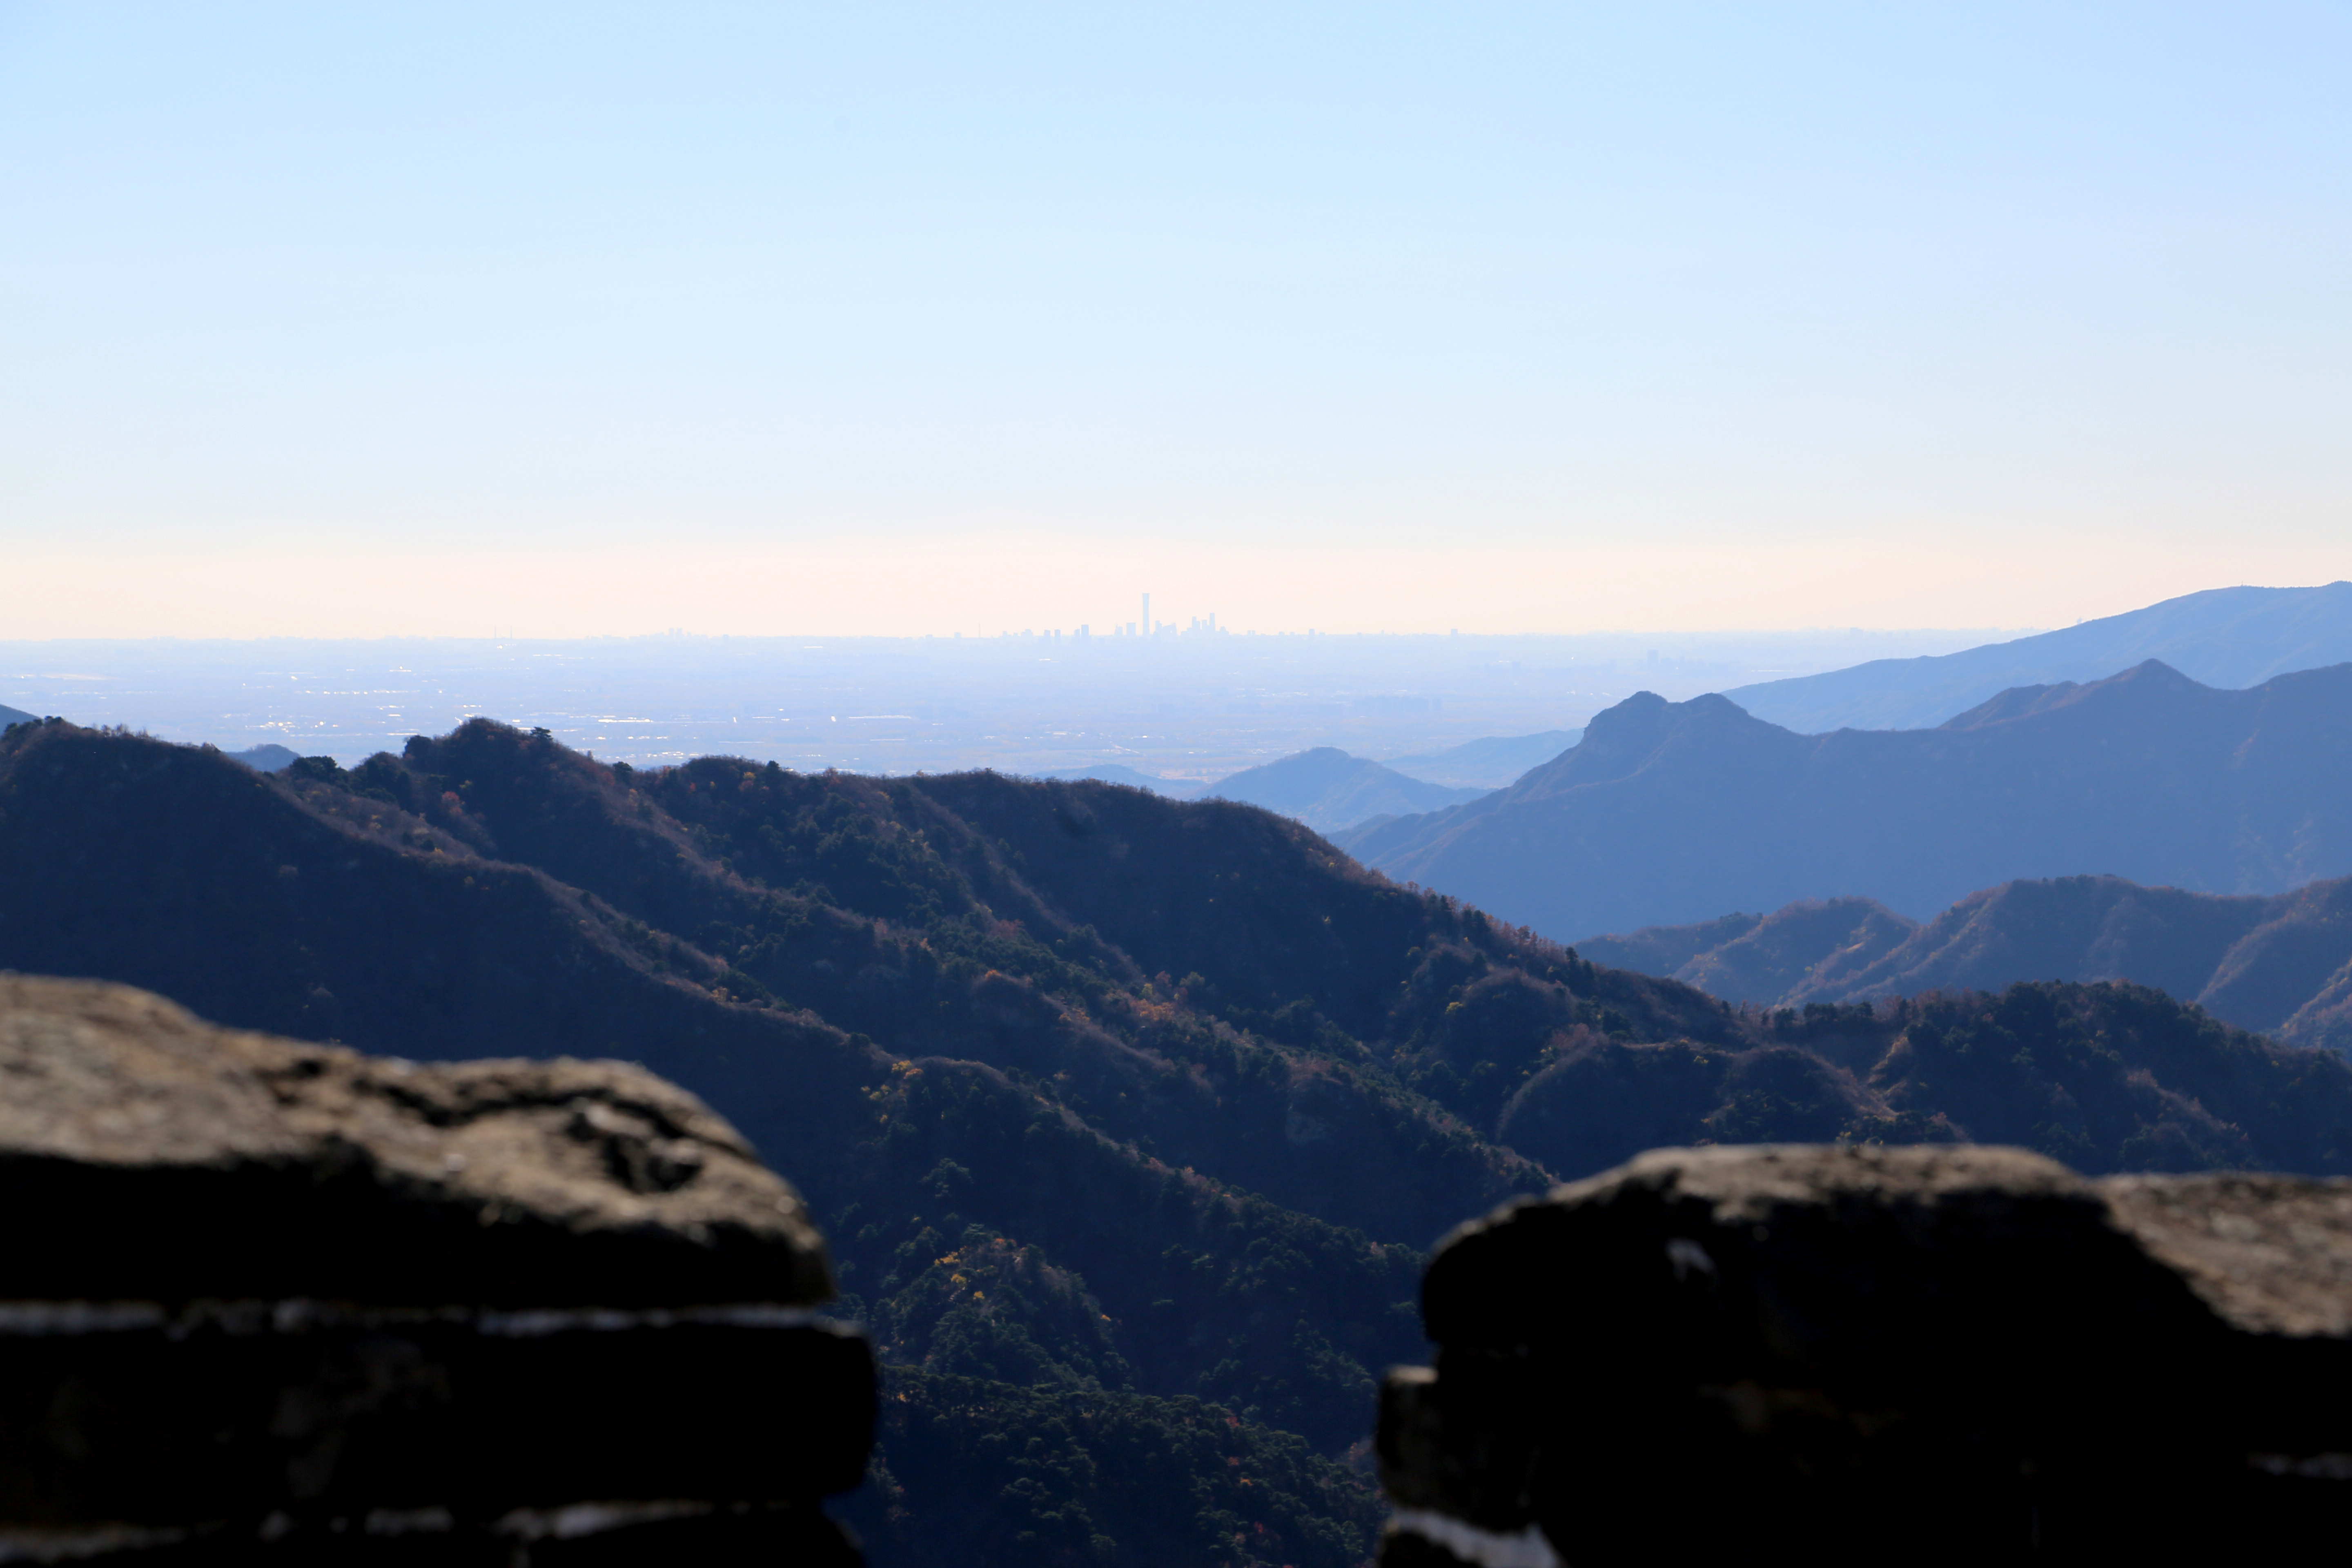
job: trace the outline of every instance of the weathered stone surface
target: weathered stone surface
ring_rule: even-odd
[[[2203,1175],[2115,1177],[2097,1184],[2114,1216],[2155,1259],[2178,1272],[2216,1314],[2240,1330],[2303,1339],[2352,1336],[2352,1182],[2221,1172]]]
[[[824,1300],[832,1288],[823,1244],[798,1197],[724,1121],[688,1093],[642,1070],[614,1062],[511,1060],[423,1065],[209,1026],[152,994],[108,984],[0,974],[0,1205],[9,1237],[0,1297],[54,1299],[324,1298],[376,1303],[633,1305]]]
[[[832,1289],[823,1245],[797,1197],[720,1119],[673,1085],[614,1062],[496,1061],[427,1067],[207,1026],[157,998],[117,986],[0,975],[0,1561],[118,1561],[144,1563],[855,1563],[857,1554],[816,1500],[857,1484],[872,1437],[875,1372],[866,1342],[802,1310]]]
[[[1525,1551],[1528,1527],[1577,1564],[1719,1552],[1869,1550],[1945,1556],[2039,1549],[2062,1554],[2293,1539],[2352,1470],[2352,1183],[2229,1174],[2086,1179],[2024,1151],[1965,1146],[1894,1149],[1788,1146],[1659,1151],[1462,1228],[1440,1250],[1424,1282],[1424,1311],[1437,1364],[1391,1378],[1380,1433],[1385,1479],[1399,1506],[1468,1527],[1449,1542],[1401,1527],[1388,1561],[1502,1561]]]

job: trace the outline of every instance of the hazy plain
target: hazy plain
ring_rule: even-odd
[[[1158,776],[1212,778],[1318,744],[1381,759],[1437,750],[1474,738],[1580,727],[1593,712],[1644,688],[1673,699],[1880,658],[1946,652],[2015,634],[1987,629],[1556,636],[1252,636],[1199,626],[1136,637],[1029,631],[992,637],[814,638],[665,636],[566,640],[478,639],[42,641],[0,644],[0,704],[233,750],[269,742],[350,762],[481,715],[551,731],[569,745],[646,765],[720,752],[809,770],[906,773],[987,766],[1023,773],[1116,762]]]

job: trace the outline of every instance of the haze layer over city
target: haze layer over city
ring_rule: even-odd
[[[798,639],[669,635],[576,641],[460,639],[68,642],[0,646],[0,704],[236,750],[268,743],[350,762],[481,715],[550,731],[567,744],[643,766],[717,752],[801,768],[897,773],[986,767],[1026,773],[1120,763],[1149,775],[1204,781],[1317,745],[1381,759],[1433,752],[1481,737],[1580,728],[1591,713],[1641,689],[1676,698],[1882,658],[1947,652],[2003,634],[1964,631],[1549,636],[1236,635],[1202,618],[1149,636],[1036,628],[988,637]]]

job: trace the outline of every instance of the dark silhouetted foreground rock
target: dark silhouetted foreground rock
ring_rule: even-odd
[[[823,1245],[795,1195],[718,1116],[673,1085],[619,1063],[558,1060],[420,1065],[206,1026],[159,998],[116,985],[0,976],[0,1559],[163,1562],[855,1563],[817,1500],[857,1484],[871,1437],[874,1380],[867,1345],[801,1310],[832,1291]]]
[[[1384,1479],[1398,1510],[1382,1563],[1494,1568],[1853,1553],[1943,1560],[2040,1552],[2061,1558],[2262,1561],[2334,1531],[2352,1496],[2352,1183],[2228,1173],[2086,1179],[2028,1152],[1989,1147],[1855,1148],[1789,1145],[1661,1151],[1464,1227],[1430,1265],[1423,1304],[1436,1365],[1391,1374],[1379,1434]]]

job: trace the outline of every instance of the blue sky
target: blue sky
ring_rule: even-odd
[[[854,6],[0,4],[0,535],[18,582],[0,637],[392,632],[982,631],[1126,619],[1141,588],[1165,615],[1271,628],[1561,631],[1836,625],[2054,625],[2208,585],[2352,576],[2351,11],[2340,5]]]

